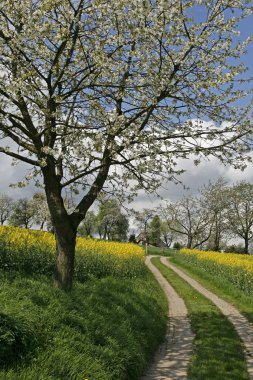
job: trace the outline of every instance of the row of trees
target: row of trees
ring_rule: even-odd
[[[149,239],[152,235],[152,223],[156,225],[156,241],[169,246],[174,241],[179,240],[189,248],[195,248],[199,247],[212,250],[219,251],[225,248],[228,241],[232,238],[240,239],[244,242],[243,253],[249,253],[249,245],[253,238],[253,184],[245,182],[241,182],[229,187],[223,179],[219,179],[217,182],[209,184],[200,190],[198,195],[185,197],[176,202],[169,202],[155,210],[145,210],[137,215],[137,219],[141,224],[141,229],[148,242],[154,244],[154,239]],[[151,219],[155,212],[157,214],[155,218]],[[152,219],[151,223],[147,222]]]
[[[36,225],[41,229],[45,229],[49,231],[53,231],[53,226],[50,213],[48,207],[45,194],[41,192],[36,192],[31,199],[23,198],[15,201],[7,194],[0,194],[0,223],[2,224],[7,223],[19,227],[30,228]],[[97,235],[102,239],[122,241],[126,241],[129,227],[129,223],[128,219],[121,209],[120,205],[116,199],[110,199],[102,197],[99,202],[98,212],[90,211],[87,213],[86,217],[79,227],[78,234],[82,236],[92,236]],[[73,206],[72,200],[66,197],[64,199],[66,209],[67,208],[70,213]]]
[[[218,251],[225,248],[226,242],[232,238],[240,238],[244,243],[244,253],[248,253],[249,245],[253,238],[253,185],[246,182],[241,182],[229,187],[223,178],[214,183],[210,183],[202,188],[197,196],[186,196],[176,202],[169,202],[155,209],[144,209],[138,212],[134,211],[133,214],[138,232],[137,236],[130,236],[130,240],[137,242],[145,242],[157,246],[163,245],[169,247],[173,242],[180,241],[189,248],[201,247]],[[129,218],[123,213],[119,202],[114,198],[101,197],[99,201],[98,212],[89,211],[79,227],[78,234],[82,236],[98,236],[102,239],[124,241],[128,240]],[[44,193],[38,192],[31,199],[23,198],[16,201],[6,194],[0,194],[0,224],[8,223],[15,226],[29,228],[35,224],[41,229],[53,230],[51,218]],[[65,206],[70,213],[74,203],[68,198],[64,198]]]
[[[40,230],[45,229],[49,231],[53,231],[53,226],[47,202],[46,196],[44,192],[36,192],[30,199],[26,198],[21,198],[15,201],[12,197],[5,193],[0,193],[0,221],[1,225],[8,223],[9,224],[17,227],[30,228],[33,226],[39,226]],[[70,211],[73,206],[72,200],[65,196],[64,201],[66,209]]]
[[[43,229],[45,227],[50,231],[52,227],[49,211],[48,209],[45,195],[39,192],[35,193],[32,199],[23,198],[15,201],[8,195],[4,193],[0,195],[0,221],[2,226],[5,222],[6,223],[19,227],[29,228],[33,225],[40,225],[40,229]]]
[[[214,183],[210,183],[202,188],[197,196],[186,196],[176,202],[169,202],[155,209],[144,209],[138,212],[132,212],[139,232],[137,236],[130,236],[130,240],[137,242],[143,242],[157,246],[171,246],[172,242],[180,241],[189,248],[201,247],[218,251],[224,248],[228,240],[232,238],[240,238],[244,243],[243,253],[249,253],[249,245],[253,238],[253,183],[241,182],[229,187],[222,178]],[[85,218],[78,228],[78,234],[82,236],[98,236],[102,239],[124,241],[128,240],[129,218],[123,213],[119,202],[114,198],[101,197],[99,201],[98,212],[88,211]],[[23,198],[16,201],[6,194],[0,194],[0,224],[8,223],[15,226],[29,228],[34,225],[38,225],[42,229],[53,230],[53,226],[45,195],[44,193],[38,192],[30,199]],[[72,203],[70,199],[64,198],[65,206],[71,213]]]

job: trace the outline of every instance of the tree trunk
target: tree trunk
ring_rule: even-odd
[[[244,240],[245,240],[244,249],[244,253],[247,254],[248,254],[248,251],[249,243],[247,235]]]
[[[220,250],[220,248],[219,243],[215,242],[214,245],[213,249],[215,252],[219,252]]]
[[[73,280],[74,266],[75,249],[76,241],[76,230],[69,225],[66,221],[62,221],[61,225],[59,225],[55,228],[56,246],[56,251],[57,255],[56,264],[55,270],[53,278],[53,282],[55,287],[67,290],[71,289]]]
[[[85,217],[88,210],[96,199],[99,192],[102,188],[107,178],[111,162],[110,154],[110,150],[106,149],[104,153],[103,159],[101,164],[101,168],[93,184],[88,192],[79,203],[71,215],[68,214],[63,201],[61,179],[62,179],[61,168],[55,165],[54,157],[50,156],[47,156],[47,165],[42,168],[46,195],[49,209],[56,238],[56,243],[57,255],[55,272],[53,277],[54,281],[54,286],[66,290],[71,289],[73,281],[74,265],[76,238],[78,225]]]
[[[187,244],[187,248],[190,249],[192,248],[192,236],[188,236]]]
[[[74,222],[70,215],[66,211],[61,193],[61,188],[59,180],[51,171],[50,165],[43,170],[45,187],[48,205],[50,212],[56,240],[56,262],[55,271],[53,277],[53,284],[55,287],[67,290],[71,289],[73,280],[74,265],[75,249],[77,229],[79,223]]]
[[[215,230],[214,247],[214,251],[220,251],[220,246],[221,234],[219,224],[217,220],[217,217],[216,219],[215,226]]]

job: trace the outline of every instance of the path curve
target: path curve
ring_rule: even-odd
[[[147,256],[145,263],[154,275],[165,293],[169,303],[169,316],[165,341],[160,347],[146,373],[142,378],[142,380],[182,380],[187,378],[187,369],[192,353],[192,344],[194,337],[191,328],[187,310],[183,300],[178,295],[156,267],[150,261],[152,257],[158,257],[156,256]]]
[[[198,282],[179,269],[168,261],[166,257],[161,257],[161,262],[174,271],[178,275],[192,286],[196,290],[212,301],[230,321],[234,326],[244,345],[244,349],[248,372],[251,380],[253,380],[253,326],[236,308],[213,293],[208,290],[204,287]]]

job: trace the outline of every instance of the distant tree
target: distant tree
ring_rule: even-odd
[[[78,234],[82,236],[88,236],[92,237],[96,230],[96,226],[97,220],[95,213],[92,211],[88,211],[86,215],[84,220],[81,223],[78,228]]]
[[[202,200],[202,206],[207,212],[209,216],[212,227],[211,235],[208,241],[208,248],[215,251],[219,251],[221,247],[221,243],[222,239],[228,231],[227,205],[229,201],[228,198],[228,192],[227,194],[228,187],[225,180],[221,178],[214,183],[210,183],[201,190]]]
[[[161,220],[161,239],[165,245],[165,246],[169,248],[171,246],[172,242],[176,240],[179,234],[175,231],[170,228],[169,225],[171,224],[171,220],[168,224],[167,220]]]
[[[116,199],[105,198],[100,200],[99,211],[97,215],[97,229],[99,234],[101,238],[105,239],[123,241],[127,241],[127,236],[129,225],[128,218],[122,213],[120,205]]]
[[[170,213],[170,206],[169,208],[167,203],[167,207],[160,206],[158,209],[159,214],[161,219],[161,237],[164,243],[167,247],[170,247],[173,241],[176,241],[181,234],[175,231],[178,229],[180,230],[180,227],[173,218]],[[170,227],[174,226],[175,228],[173,229]]]
[[[6,194],[5,193],[1,193],[3,194],[0,194],[0,222],[2,226],[9,218],[12,212],[12,210],[14,206],[14,202],[12,198]]]
[[[160,217],[157,215],[155,215],[151,221],[149,227],[149,243],[155,246],[160,246],[161,242],[161,224]]]
[[[168,223],[171,230],[174,231],[180,235],[186,237],[187,243],[187,248],[194,248],[200,246],[204,243],[210,238],[212,229],[212,221],[209,216],[208,212],[202,206],[200,199],[197,197],[184,197],[183,199],[177,202],[173,203],[169,203],[166,208],[168,215],[170,215],[170,219],[168,219]]]
[[[30,202],[30,207],[32,208],[33,212],[33,222],[38,225],[39,225],[42,231],[46,224],[50,229],[51,225],[51,216],[48,207],[45,193],[41,192],[38,192],[33,195],[33,197]]]
[[[109,240],[123,241],[127,241],[127,237],[129,228],[129,221],[126,215],[122,213],[120,213],[117,217],[110,231],[108,236]]]
[[[149,237],[150,239],[149,232],[149,224],[151,219],[154,215],[154,210],[145,208],[141,211],[135,211],[134,213],[135,219],[137,223],[139,231],[139,234],[142,235],[143,238],[148,245],[149,243]]]
[[[97,216],[97,230],[101,239],[105,239],[108,238],[108,232],[110,229],[113,222],[113,219],[115,219],[117,214],[120,213],[120,208],[118,203],[116,199],[109,199],[104,196],[100,197],[99,210]],[[110,219],[110,223],[108,224],[109,219]]]
[[[134,234],[130,234],[129,238],[129,242],[132,243],[137,243],[136,240],[136,235]]]
[[[249,244],[253,237],[253,185],[249,183],[245,182],[240,182],[229,189],[227,193],[228,203],[227,210],[227,214],[231,231],[237,236],[244,240],[244,253],[248,255],[249,248]]]
[[[19,199],[15,204],[13,208],[13,211],[10,217],[9,221],[11,225],[18,227],[22,227],[29,228],[32,226],[34,219],[34,209],[32,206],[32,202],[27,199],[28,198],[22,198],[24,199]]]

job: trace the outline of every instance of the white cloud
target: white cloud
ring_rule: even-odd
[[[253,183],[253,164],[249,164],[247,168],[244,171],[236,170],[231,166],[226,167],[217,159],[212,157],[208,160],[203,161],[197,166],[194,165],[193,158],[189,157],[188,159],[180,159],[178,162],[178,169],[184,169],[185,171],[179,178],[183,184],[176,185],[171,182],[165,184],[159,189],[159,194],[162,198],[173,201],[179,199],[185,194],[196,194],[199,188],[200,188],[209,181],[215,182],[219,177],[224,177],[231,186],[235,182],[244,180]],[[21,163],[15,166],[11,166],[12,159],[9,157],[2,154],[0,157],[0,193],[5,192],[17,199],[23,197],[31,197],[37,189],[32,184],[24,188],[10,188],[9,185],[22,180],[31,166]],[[143,191],[141,191],[133,203],[128,205],[136,210],[140,210],[143,208],[155,208],[162,201],[154,195],[148,195]],[[187,191],[184,187],[190,188]]]
[[[30,166],[23,163],[19,163],[13,167],[11,164],[13,160],[9,157],[2,154],[0,156],[0,193],[6,193],[16,199],[24,197],[31,197],[35,190],[34,186],[30,185],[24,188],[13,188],[9,186],[22,180],[27,172],[29,170]]]
[[[195,195],[201,187],[202,187],[210,181],[213,182],[218,180],[218,178],[222,177],[231,185],[236,182],[242,180],[253,183],[253,164],[249,164],[247,168],[243,171],[235,169],[231,166],[224,166],[217,158],[211,158],[207,161],[203,161],[196,167],[192,159],[184,160],[180,160],[179,167],[187,170],[179,178],[183,184],[176,185],[172,182],[164,184],[159,193],[163,199],[174,201],[180,199],[184,195]],[[157,206],[161,201],[155,197],[148,196],[143,193],[141,193],[136,199],[132,206],[138,210],[144,207],[147,208],[152,208]]]

